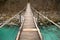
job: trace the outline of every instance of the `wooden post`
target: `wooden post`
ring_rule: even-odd
[[[21,14],[18,15],[20,15],[19,18],[19,26],[21,26]]]
[[[39,26],[40,25],[39,14],[38,12],[37,21],[37,25]]]
[[[20,27],[21,25],[21,13],[20,15]]]

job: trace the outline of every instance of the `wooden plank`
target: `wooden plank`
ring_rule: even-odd
[[[38,37],[38,32],[33,32],[29,31],[31,32],[24,32],[26,31],[22,32],[21,37],[20,35],[20,40],[40,40],[39,35]]]
[[[37,29],[23,29],[23,31],[37,31]]]

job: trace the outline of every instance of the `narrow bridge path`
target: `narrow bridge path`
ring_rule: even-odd
[[[20,36],[20,40],[40,40],[37,30],[37,28],[35,26],[33,19],[33,14],[31,10],[30,3],[28,3],[27,6],[26,10],[25,15],[24,14],[25,19],[23,27],[23,29]]]

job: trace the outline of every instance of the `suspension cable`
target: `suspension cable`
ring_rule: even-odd
[[[7,24],[13,19],[25,10],[26,6],[24,9],[20,11],[12,17],[4,22],[0,27],[1,28],[6,24]]]
[[[32,7],[33,10],[44,18],[51,22],[52,23],[56,26],[60,28],[60,25],[57,24],[51,20],[46,16],[45,17],[42,13],[41,15],[41,12],[39,12],[35,9]]]

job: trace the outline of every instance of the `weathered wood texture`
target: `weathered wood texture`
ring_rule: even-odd
[[[37,31],[33,31],[36,30],[37,30],[34,25],[33,19],[33,15],[30,7],[30,4],[28,4],[27,7],[26,12],[24,16],[25,18],[25,22],[24,23],[22,32],[20,36],[20,40],[40,40],[39,36]],[[25,31],[24,32],[24,30],[25,30]],[[27,30],[28,30],[28,31],[27,32]]]

